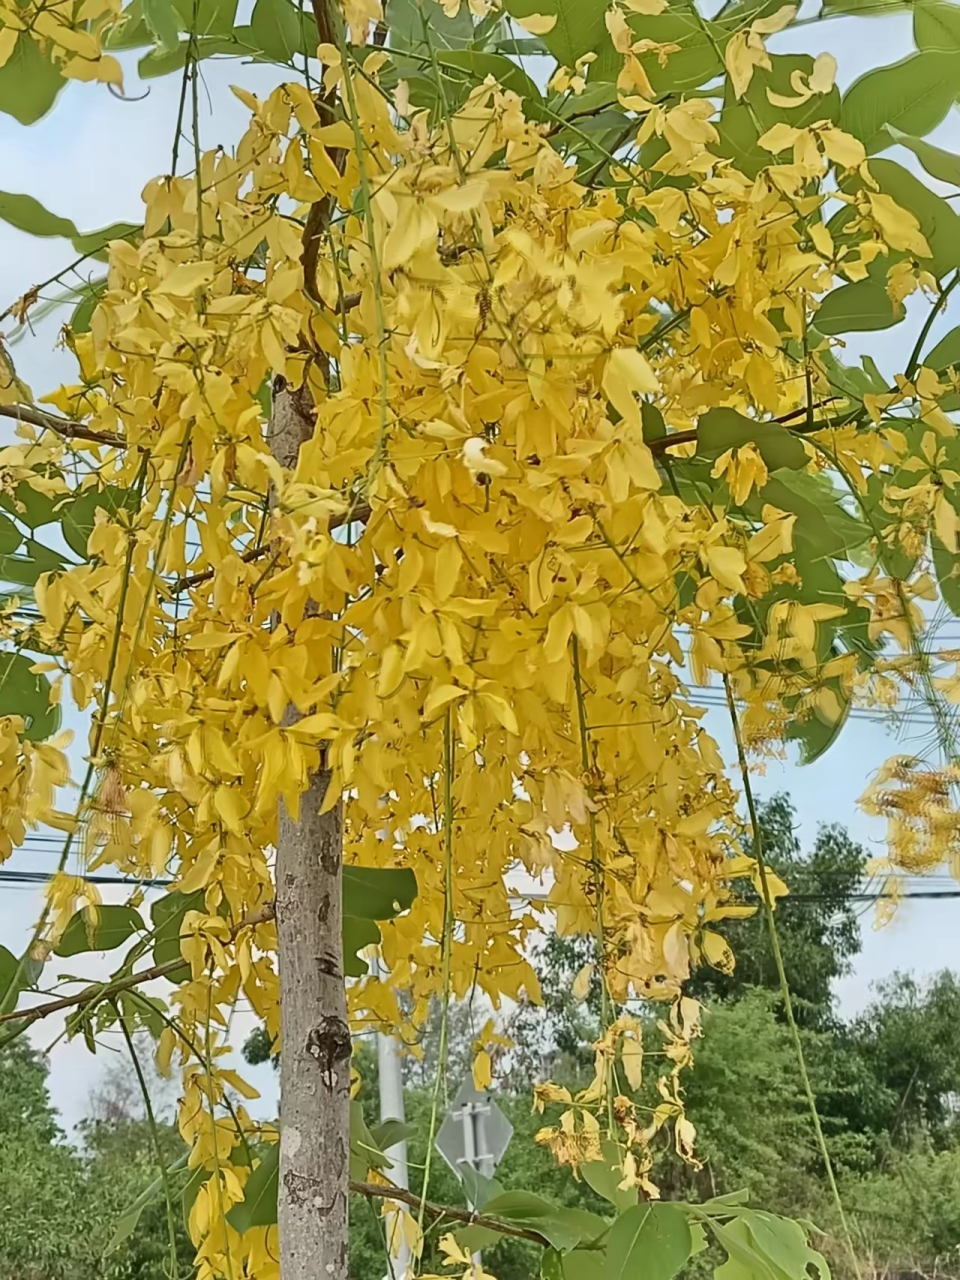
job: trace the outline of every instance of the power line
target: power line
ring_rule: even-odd
[[[145,879],[99,874],[83,874],[81,878],[86,882],[97,885],[106,884],[126,885],[132,888],[139,887],[167,887],[175,882],[170,879],[151,878]],[[28,884],[41,884],[51,882],[57,873],[36,871],[19,871],[7,869],[0,869],[0,882]]]
[[[843,895],[846,900],[858,902],[895,901],[915,899],[933,900],[942,899],[954,900],[960,898],[960,888],[936,890],[907,890],[901,893],[891,892],[856,892]],[[99,874],[89,874],[82,877],[86,882],[97,885],[122,885],[132,888],[156,888],[172,886],[175,882],[170,879],[151,878],[145,879]],[[49,883],[56,873],[46,872],[0,869],[0,882],[29,885]],[[782,900],[784,904],[799,903],[835,902],[837,894],[789,893]],[[539,902],[549,906],[548,892],[536,891],[531,893],[513,892],[508,895],[513,903]]]

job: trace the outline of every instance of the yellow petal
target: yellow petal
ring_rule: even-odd
[[[489,1053],[482,1049],[474,1059],[472,1072],[474,1086],[480,1093],[488,1089],[492,1081],[492,1066]]]
[[[515,19],[520,26],[529,33],[536,36],[548,34],[555,26],[557,22],[557,15],[531,14],[524,17],[519,17]]]

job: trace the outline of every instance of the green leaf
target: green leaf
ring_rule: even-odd
[[[165,51],[170,51],[176,48],[178,43],[178,14],[171,0],[141,0],[143,18],[146,25],[153,36],[159,48]]]
[[[227,1220],[232,1227],[241,1234],[253,1227],[276,1225],[279,1181],[279,1162],[280,1152],[279,1143],[267,1147],[245,1185],[243,1200],[234,1206],[227,1215]]]
[[[881,158],[870,161],[870,172],[883,192],[889,195],[903,208],[915,216],[931,250],[931,259],[922,261],[924,266],[929,265],[937,279],[960,264],[960,218],[947,201],[932,191],[915,176],[892,160]]]
[[[953,53],[960,52],[960,10],[955,4],[926,0],[922,0],[914,5],[913,16],[913,28],[914,40],[919,50]]]
[[[70,239],[77,237],[79,233],[74,223],[70,220],[51,213],[38,201],[29,195],[7,192],[0,192],[0,218],[17,229],[39,237],[62,237]]]
[[[58,520],[58,504],[64,500],[64,495],[51,496],[41,491],[25,481],[20,481],[13,496],[6,493],[0,493],[0,506],[15,515],[32,529]]]
[[[151,905],[150,913],[155,932],[153,955],[155,964],[166,964],[181,957],[180,936],[183,920],[187,912],[192,910],[205,911],[205,895],[203,890],[198,890],[193,893],[185,895],[178,892],[171,892],[158,899]],[[167,975],[168,980],[174,982],[182,981],[189,976],[189,968],[184,961],[183,968]]]
[[[417,893],[416,877],[410,869],[346,866],[343,870],[343,950],[345,975],[353,977],[362,977],[368,973],[368,965],[357,953],[365,947],[381,941],[381,932],[374,921],[390,919],[410,907]]]
[[[98,920],[96,926],[92,928],[89,913],[85,910],[77,911],[69,922],[54,952],[58,957],[67,957],[89,951],[107,951],[117,948],[133,934],[144,929],[144,923],[138,911],[129,906],[108,904],[98,907]]]
[[[126,238],[143,228],[138,224],[122,222],[88,233],[80,233],[72,220],[52,213],[33,197],[25,194],[0,191],[0,219],[19,230],[32,235],[45,238],[60,237],[69,239],[78,253],[90,256],[100,253],[112,239]]]
[[[928,368],[940,372],[952,366],[960,367],[960,326],[956,326],[945,334],[935,346],[922,358],[922,364]]]
[[[27,539],[24,544],[24,554],[18,555],[0,554],[0,580],[32,588],[43,573],[57,571],[65,567],[68,562],[58,553],[31,539]]]
[[[540,37],[559,64],[572,68],[577,60],[586,53],[596,51],[609,40],[604,21],[605,5],[597,0],[506,0],[505,9],[513,18],[524,18],[534,14],[549,16],[556,15],[557,21],[552,30]],[[651,34],[652,39],[660,38]]]
[[[541,1280],[605,1280],[605,1274],[603,1254],[595,1250],[577,1249],[565,1254],[551,1248],[544,1251],[541,1261]]]
[[[151,43],[151,29],[157,35],[159,23],[169,23],[165,30],[166,39],[140,61],[139,67],[142,78],[150,78],[181,69],[185,63],[191,40],[178,40],[178,32],[195,32],[197,37],[197,52],[200,59],[220,53],[238,56],[255,53],[256,45],[248,26],[234,28],[238,0],[201,0],[196,4],[190,0],[136,0],[124,12],[128,22],[117,33],[108,38],[108,47],[123,49],[139,47]],[[162,7],[164,14],[159,19],[154,15],[150,26],[145,20],[146,10],[151,7]]]
[[[608,1140],[602,1144],[604,1156],[602,1160],[591,1160],[580,1165],[579,1170],[583,1179],[596,1194],[610,1203],[620,1212],[637,1203],[637,1188],[619,1189],[619,1183],[624,1179],[618,1150],[615,1143]]]
[[[94,527],[97,510],[103,510],[114,516],[121,510],[132,510],[137,499],[135,491],[109,486],[103,489],[92,488],[61,507],[61,524],[65,541],[80,556],[86,559],[88,539]]]
[[[131,1236],[136,1229],[143,1210],[160,1197],[164,1190],[164,1178],[158,1175],[144,1190],[117,1221],[113,1234],[105,1249],[106,1254],[110,1253]],[[167,1169],[167,1179],[185,1169],[188,1155],[186,1152]]]
[[[545,1249],[541,1258],[540,1273],[541,1280],[564,1280],[562,1263],[563,1255],[553,1247]]]
[[[26,32],[21,32],[12,54],[0,71],[0,112],[12,115],[23,125],[33,124],[46,114],[66,82],[52,60],[40,51],[39,44]]]
[[[426,76],[420,59],[430,59],[432,47],[434,53],[467,48],[474,40],[474,25],[467,5],[461,4],[455,17],[449,18],[438,5],[429,12],[429,24],[425,31],[424,14],[416,0],[387,0],[385,7],[385,19],[389,34],[389,47],[394,53],[394,61],[400,74],[409,80]],[[415,59],[401,57],[405,53],[417,55]],[[437,87],[428,81],[430,90],[435,94]]]
[[[358,953],[368,946],[378,944],[382,938],[381,932],[375,921],[350,915],[345,912],[343,918],[342,936],[343,940],[343,962],[345,975],[349,977],[365,977],[369,971],[368,964]]]
[[[866,17],[873,16],[883,17],[911,7],[910,0],[824,0],[822,14],[829,15],[843,13]]]
[[[370,1129],[371,1136],[376,1147],[380,1151],[385,1153],[392,1147],[413,1137],[416,1131],[410,1126],[396,1119],[388,1119]]]
[[[706,1224],[727,1254],[727,1261],[715,1269],[715,1280],[782,1280],[767,1260],[755,1249],[749,1230],[741,1220],[736,1219],[725,1224],[705,1214]]]
[[[392,1167],[392,1161],[382,1150],[373,1133],[366,1124],[361,1104],[356,1100],[350,1100],[350,1177],[357,1181],[365,1180],[370,1169],[381,1170]]]
[[[849,513],[842,504],[843,495],[827,474],[813,475],[805,471],[784,468],[772,472],[762,492],[763,501],[798,515],[794,537],[807,544],[814,557],[847,558],[866,544],[872,535],[870,526]]]
[[[700,417],[697,429],[697,454],[706,458],[716,458],[731,448],[738,448],[748,443],[753,443],[769,469],[803,467],[808,459],[802,443],[777,422],[752,420],[730,408],[716,408],[708,411]]]
[[[871,70],[854,82],[844,97],[841,118],[841,127],[861,140],[870,155],[892,145],[892,137],[885,126],[892,125],[910,135],[921,137],[937,126],[946,116],[960,87],[960,60],[955,55],[932,51],[921,51],[891,65]]]
[[[0,945],[0,1014],[12,1012],[16,1007],[21,985],[17,979],[20,963],[17,957],[4,946]]]
[[[820,1273],[822,1280],[829,1280],[829,1269],[822,1255],[810,1248],[803,1229],[797,1222],[760,1210],[746,1209],[739,1212],[740,1220],[746,1225],[755,1248],[782,1275],[792,1280],[809,1280],[810,1273],[808,1269],[811,1264]]]
[[[778,122],[784,122],[792,127],[803,128],[817,121],[839,119],[841,108],[840,93],[835,87],[824,95],[816,95],[806,102],[790,108],[774,107],[767,96],[768,91],[790,98],[795,97],[793,78],[798,72],[807,77],[813,71],[814,59],[808,54],[772,54],[770,72],[757,68],[743,99],[737,100],[728,85],[719,126],[721,153],[730,157],[738,169],[751,178],[772,163],[771,153],[758,145],[760,135]]]
[[[69,324],[70,330],[76,334],[89,332],[93,313],[107,288],[107,278],[103,276],[93,280],[86,284],[81,292],[80,299],[72,314]]]
[[[200,37],[195,41],[182,40],[174,51],[166,52],[154,49],[138,61],[138,73],[141,79],[155,78],[183,69],[191,49],[195,43],[197,61],[216,55],[231,55],[236,57],[256,55],[257,47],[249,37],[249,27],[239,27],[234,30],[237,38],[233,39],[216,36]]]
[[[142,0],[134,0],[122,11],[120,22],[108,28],[103,38],[104,48],[111,50],[127,50],[148,45],[152,42],[150,32],[143,18],[143,7]]]
[[[646,443],[663,438],[667,433],[666,425],[661,412],[656,406],[644,400],[641,404],[641,418],[643,438]]]
[[[538,37],[527,36],[522,38],[510,36],[499,40],[492,46],[494,52],[505,54],[510,57],[551,56],[549,50],[543,41]]]
[[[282,64],[291,64],[294,54],[300,51],[303,38],[300,11],[290,0],[256,0],[249,28],[250,37],[256,48],[266,54],[271,61]]]
[[[211,1175],[210,1171],[201,1165],[192,1172],[184,1187],[181,1195],[184,1224],[185,1229],[189,1232],[189,1220],[192,1209],[200,1190]],[[235,1158],[232,1163],[240,1163]]]
[[[717,50],[728,35],[717,24],[700,20],[690,7],[678,5],[656,15],[626,15],[628,22],[639,38],[648,38],[659,43],[675,43],[679,48],[670,55],[666,65],[662,67],[655,52],[640,55],[640,61],[657,96],[675,95],[695,89],[723,73],[723,64]],[[590,67],[591,82],[616,80],[623,64],[623,56],[614,49],[601,20],[602,29],[596,48],[599,57]],[[545,11],[537,4],[532,4],[530,12]],[[602,19],[603,6],[598,8]]]
[[[472,1253],[495,1246],[503,1240],[502,1234],[484,1227],[474,1225],[459,1228],[454,1232],[456,1240],[467,1252]]]
[[[105,1254],[111,1253],[132,1236],[138,1225],[141,1214],[148,1207],[163,1193],[163,1180],[158,1176],[145,1189],[122,1215],[117,1219],[114,1231],[105,1249]]]
[[[801,765],[812,764],[829,750],[837,740],[849,716],[851,703],[840,679],[831,679],[823,683],[835,694],[842,712],[836,721],[828,721],[816,709],[803,720],[791,719],[787,732],[788,739],[799,743]]]
[[[494,1178],[489,1178],[475,1170],[469,1164],[464,1164],[461,1168],[461,1181],[469,1204],[478,1212],[483,1212],[490,1200],[504,1193],[505,1188]]]
[[[915,137],[912,137],[891,125],[886,125],[887,129],[894,141],[914,152],[927,173],[940,181],[956,186],[960,186],[960,157]]]
[[[960,556],[950,552],[934,534],[931,538],[934,565],[943,601],[955,616],[960,616]]]
[[[0,715],[21,715],[25,722],[25,736],[32,741],[42,741],[57,731],[61,722],[60,706],[50,702],[50,683],[45,675],[31,671],[35,660],[22,653],[2,652],[0,656]]]
[[[180,16],[181,31],[195,30],[199,36],[217,35],[230,38],[234,28],[237,9],[237,0],[173,0],[174,5]],[[310,53],[315,54],[314,48]]]
[[[524,103],[528,118],[539,118],[543,116],[542,97],[535,83],[516,62],[503,55],[469,49],[439,52],[436,59],[440,65],[451,70],[461,72],[470,79],[471,83],[480,83],[489,75],[493,75],[502,86],[517,93]]]
[[[410,908],[417,894],[416,878],[412,870],[405,868],[382,868],[351,865],[343,867],[343,901],[345,913],[370,920],[387,920]]]
[[[17,549],[22,541],[22,536],[14,524],[8,517],[0,515],[0,555],[9,555]]]
[[[592,1240],[606,1230],[608,1224],[596,1215],[577,1210],[561,1208],[533,1193],[522,1191],[508,1191],[488,1201],[483,1212],[487,1215],[523,1225],[543,1236],[553,1247],[563,1252],[571,1250],[584,1240]]]
[[[106,257],[105,252],[111,241],[120,239],[130,240],[143,233],[143,224],[120,221],[88,233],[81,233],[72,241],[74,248],[79,252],[105,261]]]
[[[898,313],[884,286],[868,278],[854,283],[844,284],[827,295],[820,305],[815,318],[816,327],[819,332],[829,336],[856,331],[870,331],[888,328],[900,322],[904,314],[903,309]]]
[[[644,1280],[671,1280],[691,1255],[692,1241],[686,1215],[677,1205],[666,1202],[650,1202],[629,1207],[614,1223],[607,1243],[605,1276],[612,1280],[633,1280],[642,1275]]]

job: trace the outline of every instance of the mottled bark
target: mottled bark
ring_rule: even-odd
[[[276,864],[276,904],[281,992],[281,1129],[278,1213],[281,1280],[347,1280],[347,1256],[349,1152],[349,1096],[351,1043],[346,1009],[342,953],[342,812],[339,802],[330,812],[319,814],[330,775],[321,769],[302,798],[299,819],[294,820],[281,801]],[[305,392],[292,393],[276,380],[270,444],[275,457],[286,467],[294,466],[301,444],[312,435],[313,417]]]

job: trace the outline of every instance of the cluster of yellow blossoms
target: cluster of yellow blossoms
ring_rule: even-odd
[[[617,1114],[635,1149],[625,1176],[644,1181],[644,1149],[658,1127],[681,1113],[678,1079],[697,1020],[680,989],[694,962],[731,963],[715,924],[741,912],[730,883],[756,870],[737,850],[736,793],[683,681],[687,658],[697,681],[724,672],[753,742],[779,736],[789,715],[836,722],[857,671],[857,653],[824,651],[820,628],[854,605],[800,599],[793,553],[796,512],[771,500],[769,486],[786,467],[816,483],[827,460],[863,481],[897,458],[896,438],[827,424],[810,400],[828,394],[824,362],[806,331],[838,261],[853,280],[892,245],[924,249],[915,219],[866,191],[847,198],[854,218],[838,251],[821,219],[826,173],[862,165],[863,148],[832,125],[766,138],[772,163],[752,180],[710,152],[717,138],[705,100],[643,107],[637,141],[663,140],[652,167],[625,166],[615,189],[589,190],[512,93],[487,82],[438,125],[414,112],[405,124],[376,82],[382,53],[356,67],[322,46],[328,84],[340,83],[345,119],[324,123],[308,90],[288,83],[263,102],[237,89],[253,118],[235,154],[206,152],[194,178],[161,178],[147,186],[143,242],[111,245],[108,285],[87,332],[71,335],[81,379],[49,399],[86,433],[57,447],[85,469],[84,488],[127,495],[98,514],[83,563],[40,581],[38,633],[79,707],[93,707],[98,790],[83,810],[89,858],[140,875],[173,872],[183,893],[203,892],[204,910],[188,914],[183,952],[192,972],[175,994],[178,1029],[164,1032],[162,1056],[180,1052],[186,1071],[181,1123],[193,1167],[211,1171],[190,1213],[202,1277],[276,1275],[265,1227],[237,1233],[222,1213],[243,1196],[245,1112],[220,1110],[225,1088],[244,1085],[217,1065],[228,1010],[242,993],[275,1036],[279,1021],[274,924],[241,925],[273,898],[270,860],[281,799],[292,812],[323,757],[333,772],[326,804],[344,800],[347,861],[413,869],[419,890],[412,910],[382,928],[389,983],[372,976],[349,986],[355,1022],[400,1026],[399,990],[420,1022],[432,997],[539,998],[527,942],[539,919],[512,903],[511,874],[543,876],[558,930],[600,935],[606,988],[617,1004],[638,996],[675,1000],[662,1105],[644,1124],[618,1096]],[[624,1015],[598,1045],[598,1080],[545,1138],[574,1161],[588,1152],[617,1062],[631,1086],[640,1084],[639,1024]],[[265,394],[271,386],[308,398],[317,423],[292,470],[271,457]],[[11,720],[0,737],[4,838],[17,839],[19,770]],[[307,208],[325,200],[333,211],[310,279],[304,280],[302,235]],[[870,612],[872,578],[859,593],[879,635],[899,623]],[[14,477],[42,483],[24,443]],[[681,1117],[676,1142],[687,1152],[693,1135]],[[808,417],[808,441],[783,429]],[[706,419],[717,447],[703,461]]]
[[[101,36],[105,29],[115,22],[121,10],[120,0],[31,0],[26,3],[13,0],[0,2],[0,69],[12,61],[20,63],[24,90],[38,91],[28,83],[31,76],[46,79],[57,74],[68,79],[122,85],[122,67],[115,57],[103,52]]]

